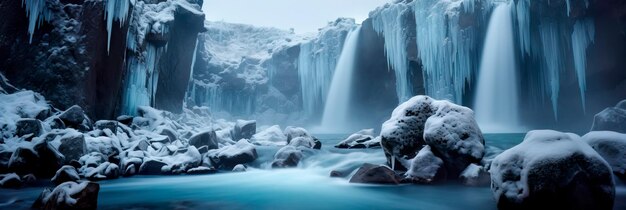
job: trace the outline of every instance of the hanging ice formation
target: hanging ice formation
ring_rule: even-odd
[[[386,7],[374,12],[372,21],[374,30],[380,35],[384,36],[385,44],[385,51],[389,68],[394,70],[396,81],[396,89],[397,97],[400,103],[404,102],[414,95],[411,91],[412,86],[408,76],[408,69],[407,42],[408,37],[405,30],[397,30],[403,28],[403,14],[412,11],[409,5],[400,3],[396,4],[390,4]]]
[[[427,94],[433,97],[441,99],[448,99],[456,103],[462,103],[466,84],[470,84],[475,73],[478,67],[478,57],[479,51],[477,42],[478,38],[476,26],[464,27],[459,26],[459,17],[461,13],[473,13],[475,8],[476,0],[455,0],[451,1],[429,0],[421,0],[414,3],[416,26],[417,50],[422,62],[424,74],[424,82]],[[485,12],[482,16],[488,16]]]
[[[301,46],[298,63],[298,72],[301,86],[303,107],[306,116],[314,116],[314,113],[321,112],[326,100],[327,95],[335,68],[342,49],[346,32],[350,31],[356,26],[353,19],[339,19],[322,30],[316,39],[306,43],[301,44]]]
[[[120,22],[120,27],[124,25],[130,9],[130,0],[107,0],[105,6],[105,18],[107,26],[107,34],[108,32],[107,41],[107,53],[110,49],[110,45],[112,29],[114,20]]]
[[[46,0],[22,0],[22,4],[25,8],[29,21],[28,29],[29,39],[29,43],[32,43],[32,41],[35,30],[43,24],[43,21],[49,21],[51,18],[51,14],[46,5]]]
[[[139,106],[151,106],[154,102],[154,97],[156,93],[159,72],[157,68],[157,64],[159,57],[163,51],[163,48],[156,47],[151,44],[146,44],[146,50],[139,56],[129,56],[127,60],[127,66],[128,76],[126,82],[123,99],[122,114],[135,115],[136,109]]]
[[[550,19],[544,19],[540,17],[532,21],[538,21],[538,40],[531,40],[531,15],[530,10],[531,0],[519,0],[516,4],[515,10],[513,10],[517,22],[519,43],[523,59],[538,60],[542,68],[539,72],[538,84],[534,84],[539,91],[549,96],[554,113],[555,119],[558,119],[558,104],[560,88],[560,77],[567,65],[568,58],[573,55],[574,68],[578,81],[581,97],[581,103],[584,111],[585,107],[586,75],[585,76],[586,67],[586,51],[595,38],[595,27],[592,19],[586,18],[577,20],[573,27],[569,27],[561,21],[557,21]],[[572,4],[571,0],[567,0],[567,12],[569,17]],[[588,1],[584,0],[584,4],[587,8],[589,5]],[[571,45],[571,52],[567,51],[569,42]],[[531,50],[531,45],[537,46]],[[536,44],[532,44],[534,41],[539,42]],[[570,41],[565,39],[570,37]]]

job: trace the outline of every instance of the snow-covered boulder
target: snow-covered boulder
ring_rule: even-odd
[[[480,166],[476,164],[471,164],[461,173],[460,177],[459,177],[463,184],[470,186],[488,186],[491,182],[489,171],[488,173],[483,166]]]
[[[40,120],[29,118],[25,118],[18,120],[16,123],[16,136],[20,137],[24,136],[29,135],[26,139],[29,140],[42,134],[43,130],[42,124]]]
[[[216,169],[208,167],[203,166],[199,166],[199,167],[188,169],[190,170],[187,170],[186,174],[194,175],[198,175],[209,174],[216,173],[217,171]]]
[[[94,182],[83,182],[79,183],[75,182],[66,182],[59,185],[52,190],[46,188],[32,206],[33,209],[65,209],[69,210],[88,209],[97,209],[97,205],[98,195],[100,188],[99,184]]]
[[[202,156],[196,147],[190,146],[183,152],[176,152],[174,155],[161,158],[161,160],[167,164],[166,166],[162,167],[162,171],[167,174],[180,174],[185,172],[191,169],[199,166],[202,162]]]
[[[107,136],[95,137],[89,137],[88,135],[85,139],[87,152],[97,152],[102,154],[108,157],[108,156],[116,154],[118,154],[122,151],[119,139],[115,138],[105,137]]]
[[[217,135],[215,131],[211,130],[212,131],[207,131],[199,133],[193,136],[189,139],[189,145],[196,146],[194,147],[199,148],[203,146],[208,146],[209,150],[218,148],[218,139]]]
[[[244,164],[252,162],[258,157],[256,151],[255,146],[251,144],[246,140],[242,139],[233,145],[225,146],[216,150],[212,150],[207,153],[212,165],[216,168],[227,170],[232,170],[232,168],[238,164]]]
[[[286,127],[283,133],[286,135],[287,139],[287,143],[288,143],[293,139],[297,137],[311,137],[311,136],[307,130],[303,128],[299,127],[287,126],[289,127]]]
[[[624,101],[619,102],[616,107],[609,107],[594,116],[594,120],[592,126],[591,131],[613,131],[621,133],[626,133],[626,100],[622,100]]]
[[[47,103],[45,98],[39,94],[32,91],[21,91],[11,94],[0,94],[0,118],[0,138],[8,138],[14,136],[16,129],[16,122],[22,118],[28,118],[41,119],[37,117],[42,113],[49,112],[50,107]]]
[[[163,167],[167,165],[165,162],[153,159],[148,159],[143,162],[138,171],[139,174],[146,175],[159,175],[163,173]]]
[[[73,166],[65,165],[58,170],[55,175],[51,180],[54,184],[58,185],[69,181],[76,181],[80,180],[80,176],[78,174],[77,170]]]
[[[594,149],[610,164],[615,175],[622,179],[626,179],[626,134],[619,133],[610,131],[593,131],[583,136],[582,139]]]
[[[22,187],[23,183],[21,179],[18,175],[14,173],[9,173],[11,174],[4,174],[0,175],[0,187],[3,188],[18,188]]]
[[[274,161],[272,163],[272,168],[283,168],[296,167],[302,158],[303,156],[302,151],[293,146],[286,146],[278,150],[274,157]]]
[[[603,209],[609,210],[613,208],[615,189],[610,166],[601,156],[575,134],[546,130],[537,130],[528,132],[523,142],[497,156],[493,161],[489,171],[491,175],[491,188],[499,209]]]
[[[109,129],[113,133],[117,133],[118,122],[117,121],[107,120],[98,120],[94,125],[95,128],[101,130]]]
[[[235,167],[233,167],[232,171],[235,172],[245,172],[247,170],[246,166],[242,164],[240,164],[236,165]]]
[[[287,140],[287,136],[284,134],[279,125],[275,125],[270,127],[269,127],[255,134],[251,137],[251,141],[254,142],[266,142],[264,141],[271,142],[276,142],[274,143],[285,142],[285,144]]]
[[[86,178],[94,181],[108,179],[115,179],[119,177],[120,175],[120,170],[118,165],[113,163],[107,162],[105,162],[94,168],[92,167],[87,167],[82,169],[82,173],[84,176]]]
[[[232,133],[233,140],[248,139],[252,138],[252,137],[256,132],[256,121],[252,120],[248,121],[244,120],[237,120]]]
[[[386,166],[380,165],[375,165],[367,163],[360,167],[357,171],[350,179],[349,183],[356,183],[379,184],[399,184],[400,182],[395,172],[390,168]]]
[[[51,144],[44,139],[42,139],[34,144],[33,149],[37,153],[38,157],[37,166],[35,173],[38,177],[46,177],[48,178],[53,176],[58,169],[62,167],[65,161],[65,157]]]
[[[9,161],[8,166],[8,170],[16,173],[21,175],[25,175],[34,172],[37,168],[38,163],[39,159],[37,154],[32,148],[24,147],[18,147],[13,153]]]
[[[67,129],[68,132],[62,135],[59,139],[60,144],[58,148],[59,152],[65,156],[66,163],[70,161],[74,160],[78,161],[83,155],[87,153],[87,148],[85,139],[82,133],[80,133],[72,129]]]
[[[87,131],[91,130],[91,121],[86,115],[84,111],[80,106],[75,105],[62,112],[59,116],[59,118],[64,122],[65,126],[77,129],[81,131]]]
[[[404,170],[409,167],[407,160],[412,159],[423,145],[429,145],[435,155],[442,159],[449,177],[457,177],[470,163],[479,163],[484,154],[484,138],[474,118],[473,111],[469,108],[457,105],[447,101],[439,101],[426,96],[415,96],[397,107],[393,112],[390,119],[382,125],[381,134],[381,143],[389,164],[396,170]]]
[[[444,163],[443,161],[432,153],[430,146],[425,145],[411,161],[410,159],[410,165],[409,169],[405,174],[405,180],[414,183],[430,183],[437,180],[440,180],[445,177],[445,170],[443,165]]]
[[[378,138],[374,137],[374,129],[364,129],[353,134],[341,142],[334,146],[337,148],[352,149],[363,148],[367,148],[380,147],[380,138]]]

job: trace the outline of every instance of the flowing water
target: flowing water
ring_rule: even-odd
[[[348,116],[350,105],[351,92],[353,73],[355,69],[355,65],[357,52],[357,48],[361,25],[359,26],[347,34],[347,37],[336,67],[326,101],[321,125],[321,129],[325,132],[344,132],[346,131],[344,127],[351,124],[348,120]]]
[[[500,4],[494,10],[490,20],[481,62],[475,106],[474,108],[479,125],[487,132],[519,132],[524,130],[519,126],[518,107],[518,81],[517,77],[514,41],[510,4]]]
[[[391,186],[356,184],[350,184],[346,178],[332,178],[328,176],[332,169],[348,173],[366,162],[380,164],[386,162],[382,149],[368,149],[346,150],[336,149],[332,146],[348,135],[318,135],[323,144],[322,150],[306,151],[306,157],[297,169],[268,170],[265,162],[272,159],[277,147],[258,147],[259,159],[251,165],[256,168],[242,173],[222,173],[209,175],[151,176],[140,176],[100,182],[101,186],[98,203],[100,209],[422,209],[426,210],[475,209],[485,210],[496,209],[496,205],[489,187],[469,187],[454,183],[439,185],[408,185]],[[0,205],[0,209],[27,209],[41,192],[43,187],[31,187],[18,190],[0,189],[0,202],[17,201],[8,206]],[[507,149],[519,143],[523,139],[523,134],[485,134],[486,144],[501,149]],[[625,207],[626,189],[623,184],[617,187],[616,210]]]

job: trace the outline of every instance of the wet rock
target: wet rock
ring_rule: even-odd
[[[389,184],[396,185],[400,183],[400,182],[394,171],[389,168],[390,167],[379,165],[375,165],[367,163],[360,167],[357,171],[351,178],[349,182],[352,183],[356,183],[379,184]]]
[[[332,177],[341,178],[347,176],[344,173],[339,171],[334,170],[330,172],[330,177]]]

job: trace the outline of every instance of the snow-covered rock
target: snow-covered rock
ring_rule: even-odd
[[[617,176],[622,179],[626,179],[626,134],[619,133],[611,131],[593,131],[583,136],[582,139],[594,149],[611,165],[613,172]]]
[[[21,179],[17,174],[13,173],[9,174],[4,174],[0,175],[0,187],[3,188],[20,188],[23,184]]]
[[[109,129],[112,133],[117,133],[118,122],[117,121],[107,120],[98,120],[94,125],[95,128],[101,130]]]
[[[378,184],[399,184],[400,182],[395,172],[390,168],[386,166],[380,165],[375,165],[367,163],[360,167],[357,171],[350,179],[349,183],[355,183]]]
[[[25,138],[29,139],[29,140],[40,135],[43,131],[43,129],[41,121],[36,119],[28,118],[24,118],[19,120],[16,122],[16,136],[22,137],[28,135],[30,136]]]
[[[35,174],[39,177],[52,177],[59,168],[63,165],[65,161],[65,157],[51,144],[44,139],[41,139],[33,145],[33,150],[37,153],[38,159],[36,167]]]
[[[270,127],[269,127],[253,135],[250,140],[253,142],[271,142],[278,143],[282,142],[286,143],[287,141],[287,136],[284,134],[279,125],[275,125]]]
[[[217,149],[218,147],[218,139],[217,135],[215,131],[211,130],[212,131],[207,131],[199,133],[193,136],[189,139],[189,145],[195,146],[197,148],[204,146],[208,146],[209,149]]]
[[[38,163],[39,159],[37,154],[32,148],[24,147],[18,147],[13,153],[9,161],[8,166],[8,170],[16,173],[21,175],[25,175],[34,172],[37,168]]]
[[[80,106],[75,105],[62,112],[59,116],[59,117],[64,123],[67,127],[75,128],[76,129],[83,131],[87,131],[91,130],[91,122],[90,120],[86,115],[84,111]]]
[[[430,146],[425,145],[411,161],[410,159],[410,165],[409,169],[405,174],[405,180],[415,183],[430,183],[439,179],[439,180],[445,177],[445,170],[443,166],[444,162],[439,158],[432,153]]]
[[[46,99],[39,94],[32,91],[22,91],[11,94],[0,94],[0,118],[0,137],[5,138],[12,137],[16,131],[16,122],[22,118],[37,118],[42,113],[48,112],[50,106],[46,103]]]
[[[292,146],[286,146],[278,150],[274,157],[274,161],[272,163],[272,168],[283,168],[296,167],[300,161],[303,157],[302,151]]]
[[[429,145],[435,154],[443,160],[449,177],[457,177],[470,163],[479,163],[484,154],[484,140],[481,132],[475,120],[471,109],[448,102],[435,100],[427,96],[415,96],[397,107],[393,112],[390,119],[382,125],[381,134],[381,143],[389,164],[396,170],[403,170],[409,167],[407,160],[412,159],[423,145]]]
[[[197,167],[202,163],[202,156],[196,147],[190,146],[184,152],[178,153],[178,152],[171,156],[167,156],[160,159],[168,165],[162,167],[162,172],[169,174],[180,174]]]
[[[594,131],[613,131],[621,133],[626,133],[626,100],[622,100],[616,107],[610,107],[605,109],[599,113],[595,115],[591,130]]]
[[[248,121],[244,120],[237,120],[234,128],[232,136],[233,136],[233,140],[248,139],[252,138],[252,137],[256,132],[256,121],[252,120]]]
[[[103,136],[101,137],[91,137],[87,136],[85,139],[87,152],[97,152],[102,154],[108,156],[116,154],[119,154],[122,149],[119,140],[120,139]]]
[[[286,134],[287,139],[287,143],[288,143],[293,139],[297,137],[309,137],[311,136],[307,130],[303,128],[299,127],[287,126],[283,132],[285,136]]]
[[[119,177],[120,175],[120,170],[118,165],[113,163],[108,162],[104,162],[97,167],[85,167],[81,170],[84,177],[90,180],[96,181],[98,180],[111,179],[115,179]]]
[[[355,149],[358,148],[367,148],[380,147],[380,138],[376,137],[374,137],[374,129],[365,129],[351,135],[347,138],[341,142],[334,146],[337,148]]]
[[[246,166],[242,164],[240,164],[236,165],[235,167],[233,167],[232,171],[235,172],[245,172],[247,170]]]
[[[163,173],[163,168],[167,165],[165,162],[153,159],[148,159],[143,162],[138,171],[139,174],[146,175],[159,175]]]
[[[186,173],[192,175],[210,174],[218,172],[217,171],[217,170],[213,168],[203,166],[199,166],[199,167],[189,169]]]
[[[491,181],[489,172],[487,172],[483,166],[481,166],[472,163],[462,172],[459,178],[460,178],[463,183],[464,184],[470,186],[487,186],[489,185]]]
[[[615,189],[610,166],[596,151],[575,134],[546,130],[536,130],[528,132],[523,142],[497,156],[493,161],[489,171],[491,175],[491,189],[500,209],[612,209],[615,195]]]
[[[80,176],[78,174],[77,170],[73,166],[65,165],[58,170],[55,175],[51,180],[54,184],[58,185],[69,181],[76,181],[80,180]]]
[[[257,158],[257,154],[255,146],[251,144],[246,140],[242,139],[233,145],[225,146],[216,150],[212,150],[207,153],[212,165],[216,168],[227,170],[232,170],[232,168],[238,164],[244,164],[252,162]]]
[[[37,209],[97,209],[98,194],[100,189],[99,184],[94,182],[83,182],[79,183],[75,182],[66,182],[59,185],[52,190],[48,189],[45,189],[33,205],[32,208]]]
[[[72,160],[78,161],[83,155],[87,153],[87,147],[85,139],[83,134],[72,129],[66,129],[64,133],[59,137],[57,137],[59,144],[58,148],[59,152],[65,156],[66,163]]]

